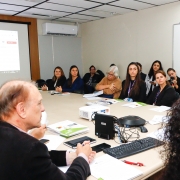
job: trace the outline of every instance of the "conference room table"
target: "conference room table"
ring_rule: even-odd
[[[76,139],[85,135],[96,139],[96,143],[95,143],[90,146],[94,146],[104,142],[111,145],[112,148],[119,145],[118,137],[115,138],[115,140],[107,140],[99,138],[95,135],[95,126],[92,121],[85,119],[79,117],[79,108],[86,105],[87,102],[94,102],[83,97],[83,94],[77,94],[71,93],[67,95],[60,95],[56,94],[52,95],[46,91],[40,91],[42,95],[43,99],[42,101],[46,111],[47,115],[48,125],[61,121],[68,120],[74,121],[74,122],[88,126],[90,130],[88,133],[79,135],[74,137],[68,138],[68,140]],[[145,165],[141,167],[137,166],[132,166],[140,170],[144,173],[135,179],[136,180],[142,179],[146,179],[159,171],[163,168],[163,161],[161,157],[160,150],[162,150],[162,146],[158,147],[124,158],[120,160],[126,159],[128,161],[136,162],[140,162]],[[133,108],[122,106],[123,104],[127,104],[128,102],[121,101],[117,103],[109,105],[110,109],[110,115],[116,116],[118,118],[129,115],[133,115],[138,116],[148,121],[152,119],[156,115],[166,115],[167,112],[156,112],[149,109],[156,107],[154,106],[148,105],[140,107]],[[147,134],[157,130],[161,127],[161,124],[153,125],[147,123],[145,126],[149,132],[145,133],[141,133],[138,129],[141,139],[147,137]],[[65,150],[70,149],[62,143],[56,150]],[[97,179],[91,175],[86,180],[93,180]],[[96,154],[96,157],[102,156],[105,153],[100,152]],[[116,178],[121,180],[121,168],[119,171],[119,177]],[[96,101],[98,100],[93,100]]]

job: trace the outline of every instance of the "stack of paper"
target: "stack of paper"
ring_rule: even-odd
[[[47,126],[49,130],[50,130],[57,133],[62,136],[66,137],[70,137],[78,134],[87,132],[89,129],[88,127],[80,124],[78,124],[74,122],[68,120],[64,120],[66,121],[63,121]]]
[[[167,116],[159,115],[155,115],[151,121],[148,122],[153,125],[164,122],[167,123],[169,119],[169,117]]]
[[[92,176],[93,176],[98,179],[109,180],[130,180],[135,178],[143,174],[142,171],[141,171],[130,165],[126,164],[125,163],[106,154],[104,155],[99,157],[94,160],[90,165],[91,172]]]
[[[95,91],[94,93],[90,94],[84,94],[83,97],[87,98],[99,96],[99,95],[103,94],[103,90],[99,91]]]
[[[127,104],[121,105],[123,106],[133,108],[142,107],[140,106],[145,106],[146,104],[145,103],[137,102],[132,102]]]
[[[149,109],[157,112],[162,112],[166,111],[170,109],[170,107],[166,106],[160,106],[155,108]]]
[[[152,132],[147,135],[147,137],[151,137],[159,140],[162,141],[164,140],[164,136],[165,128],[161,129],[157,129],[159,130]]]

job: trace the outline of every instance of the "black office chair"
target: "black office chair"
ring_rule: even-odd
[[[52,79],[47,79],[46,81],[46,85],[49,87],[52,81]]]
[[[73,91],[73,93],[82,94],[84,94],[84,90],[77,90]]]
[[[99,75],[99,83],[105,76],[105,75],[101,70],[97,70],[97,72]]]
[[[37,79],[39,80],[36,80],[36,84],[38,85],[38,88],[40,88],[45,84],[46,84],[45,80],[41,79]]]

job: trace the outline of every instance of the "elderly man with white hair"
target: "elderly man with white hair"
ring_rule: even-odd
[[[119,98],[122,88],[122,83],[118,76],[119,76],[118,69],[118,67],[116,66],[111,66],[108,71],[107,74],[108,75],[105,77],[96,85],[95,89],[98,90],[103,90],[103,97],[112,98],[116,99]]]

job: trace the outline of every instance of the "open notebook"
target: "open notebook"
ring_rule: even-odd
[[[142,171],[139,170],[134,167],[134,166],[126,164],[120,160],[113,158],[113,157],[106,154],[94,159],[94,161],[90,164],[91,174],[93,176],[98,180],[132,180],[137,177],[143,174]],[[70,166],[66,166],[62,167],[58,167],[64,172],[66,172],[69,167]]]

